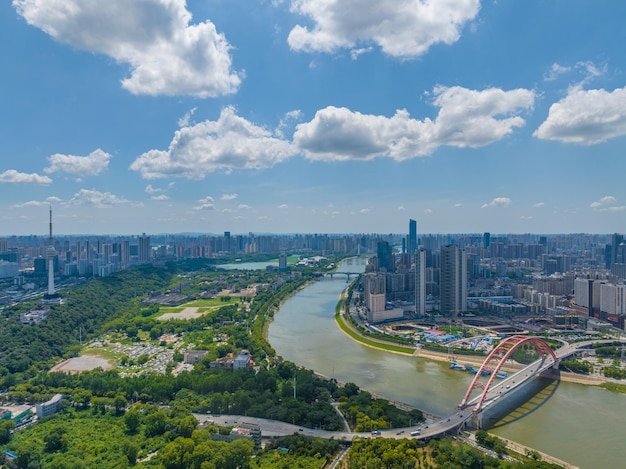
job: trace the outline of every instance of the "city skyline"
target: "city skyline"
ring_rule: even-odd
[[[612,0],[596,6],[584,1],[511,3],[465,0],[452,7],[409,0],[378,3],[375,14],[369,8],[340,8],[347,3],[280,0],[250,4],[245,10],[235,4],[152,0],[139,4],[45,0],[15,0],[0,6],[0,26],[12,40],[0,43],[0,55],[5,66],[0,82],[5,105],[0,122],[0,134],[5,136],[0,176],[0,236],[44,234],[48,206],[53,205],[57,234],[223,233],[407,233],[407,219],[417,220],[419,238],[422,233],[626,233],[626,162],[622,156],[626,132],[626,58],[621,50],[626,36],[620,21],[626,14],[626,4]]]

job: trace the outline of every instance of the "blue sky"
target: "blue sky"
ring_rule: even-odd
[[[626,27],[626,2],[619,0],[488,1],[356,0],[193,1],[173,0],[15,0],[0,4],[1,110],[0,235],[46,233],[48,205],[53,206],[56,232],[65,234],[220,232],[406,232],[409,218],[417,219],[419,233],[490,232],[501,233],[626,232]]]

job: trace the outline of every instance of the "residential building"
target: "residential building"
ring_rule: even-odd
[[[467,259],[466,252],[455,245],[447,245],[442,247],[440,252],[441,256],[440,291],[440,310],[443,315],[454,315],[467,309]]]
[[[415,314],[421,316],[426,313],[426,253],[425,249],[419,247],[415,252],[415,260],[414,264],[415,274]]]

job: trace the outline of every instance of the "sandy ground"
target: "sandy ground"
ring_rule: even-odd
[[[157,318],[160,320],[182,320],[195,319],[205,314],[205,313],[198,313],[199,307],[187,307],[178,313],[166,313]]]
[[[66,360],[54,366],[49,372],[56,372],[77,373],[82,371],[91,370],[99,367],[103,369],[110,369],[112,366],[107,359],[99,356],[91,355],[84,355]]]

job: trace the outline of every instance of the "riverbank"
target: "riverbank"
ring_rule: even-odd
[[[480,367],[487,356],[466,355],[444,352],[440,352],[418,347],[411,350],[407,347],[397,346],[386,341],[365,335],[353,326],[349,319],[345,317],[346,312],[341,310],[343,305],[345,305],[345,289],[341,294],[338,302],[335,317],[338,327],[348,336],[353,340],[365,346],[385,351],[404,355],[411,354],[414,356],[430,360],[442,362],[447,362],[456,361]],[[569,372],[559,371],[559,378],[563,381],[585,385],[598,386],[604,383],[608,383],[623,384],[616,380],[596,375],[585,375]],[[509,372],[514,372],[519,370],[525,366],[523,364],[508,362],[503,365],[503,370]]]
[[[345,294],[346,290],[345,289],[341,292],[339,300],[335,308],[335,320],[340,329],[347,335],[363,345],[373,348],[383,350],[387,352],[396,353],[404,355],[413,355],[415,350],[411,347],[403,346],[399,344],[394,344],[384,340],[372,337],[365,336],[357,330],[351,322],[345,319],[341,310],[344,305],[345,307]]]

